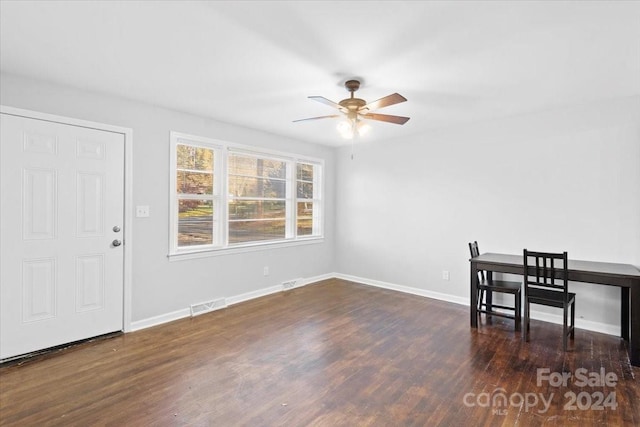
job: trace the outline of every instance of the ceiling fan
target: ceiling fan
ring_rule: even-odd
[[[338,118],[343,117],[347,121],[339,122],[338,129],[343,136],[348,139],[353,138],[356,134],[361,135],[365,133],[369,126],[361,120],[367,119],[380,121],[402,125],[408,121],[409,117],[373,113],[372,111],[385,107],[407,101],[402,95],[395,93],[384,97],[370,103],[362,99],[354,97],[354,92],[358,90],[361,83],[357,80],[349,80],[344,83],[346,88],[350,93],[350,97],[342,100],[337,103],[321,96],[309,96],[309,98],[338,109],[342,114],[337,114],[294,120],[296,122],[329,118]]]

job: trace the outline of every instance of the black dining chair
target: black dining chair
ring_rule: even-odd
[[[523,272],[525,287],[525,328],[524,339],[528,341],[530,318],[530,304],[539,304],[563,309],[563,351],[567,351],[567,336],[574,340],[575,330],[575,293],[568,292],[568,260],[567,252],[559,253],[535,252],[523,249]],[[567,324],[570,309],[571,325]]]
[[[495,316],[507,318],[515,320],[515,331],[521,331],[521,283],[512,281],[494,280],[491,273],[480,270],[478,273],[478,286],[477,311],[479,315],[482,313],[486,314],[488,318]],[[501,305],[493,303],[493,293],[497,293],[510,294],[514,296],[514,306]],[[480,255],[477,241],[472,242],[474,243],[469,243],[469,247],[472,259]],[[497,309],[507,311],[497,311]]]

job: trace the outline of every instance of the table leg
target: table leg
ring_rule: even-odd
[[[621,336],[623,340],[628,341],[629,339],[629,312],[630,308],[629,303],[629,288],[625,287],[621,287]]]
[[[640,366],[640,281],[636,281],[630,289],[631,297],[630,313],[631,321],[631,335],[629,339],[630,359],[632,365],[636,366]]]
[[[470,319],[471,327],[476,328],[478,327],[477,320],[478,314],[477,314],[478,284],[478,271],[477,267],[475,263],[471,263],[470,290],[470,298],[471,302],[470,311]]]

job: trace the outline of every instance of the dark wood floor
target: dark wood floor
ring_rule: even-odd
[[[479,330],[470,329],[467,307],[338,280],[331,280],[254,300],[212,313],[98,341],[90,342],[26,361],[0,366],[0,425],[87,425],[318,426],[385,426],[606,425],[611,426],[640,425],[640,369],[630,366],[625,343],[612,336],[579,330],[566,355],[561,350],[561,326],[533,321],[530,343],[522,343],[510,320],[496,320],[489,326],[483,318]],[[588,373],[616,374],[616,386],[579,386],[570,380],[566,386],[536,385],[538,368],[548,368],[550,373],[574,372],[583,367]],[[615,397],[616,409],[609,404],[598,405],[599,394]],[[578,397],[575,411],[563,407],[570,402],[572,392]],[[519,406],[520,398],[529,399],[531,406]],[[551,402],[546,412],[540,396]],[[501,392],[509,402],[499,399]],[[534,407],[534,393],[539,400]]]

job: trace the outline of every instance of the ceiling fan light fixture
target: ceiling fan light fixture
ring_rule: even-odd
[[[363,136],[367,134],[371,129],[371,127],[368,123],[361,121],[359,121],[357,125],[357,131],[359,136]]]
[[[337,125],[337,129],[341,136],[346,139],[352,139],[354,135],[354,128],[353,123],[351,120],[345,119],[346,120],[341,120]]]
[[[352,139],[356,136],[361,137],[365,135],[370,131],[371,127],[368,123],[356,118],[350,118],[348,119],[342,120],[338,123],[337,128],[338,131],[343,138],[348,140]]]

